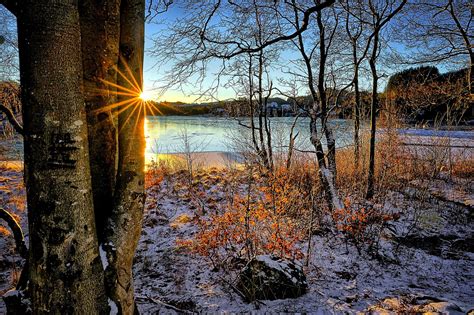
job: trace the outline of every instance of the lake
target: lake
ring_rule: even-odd
[[[240,126],[235,118],[195,116],[148,116],[145,123],[145,133],[147,146],[146,151],[146,157],[147,163],[156,159],[159,154],[166,155],[187,152],[186,147],[192,152],[198,153],[207,152],[213,152],[226,153],[221,155],[235,156],[235,153],[247,149],[251,138],[248,129]],[[412,137],[414,142],[422,142],[434,137],[443,137],[453,139],[465,146],[464,141],[469,141],[469,147],[474,139],[474,132],[472,128],[465,130],[441,130],[408,128],[397,130],[402,135]],[[287,151],[289,133],[295,117],[274,117],[269,119],[273,132],[273,139],[274,151]],[[19,135],[12,138],[0,138],[0,160],[23,160],[23,141]],[[329,122],[334,128],[336,143],[337,148],[352,145],[353,125],[352,120],[344,120],[334,119]],[[298,118],[294,133],[298,135],[295,145],[298,150],[314,150],[309,140],[309,118]],[[242,122],[248,124],[250,118],[242,118]],[[363,123],[362,130],[367,131],[368,125]],[[202,154],[203,158],[209,159],[210,154]],[[384,129],[378,129],[377,134],[383,133]],[[472,155],[472,150],[467,151]]]
[[[146,120],[145,131],[147,146],[147,155],[162,153],[177,153],[189,151],[196,152],[236,152],[243,148],[251,138],[250,133],[247,128],[240,126],[236,118],[192,116],[148,116]],[[285,150],[288,145],[289,134],[295,117],[271,117],[270,122],[272,131],[274,150]],[[353,121],[336,119],[329,122],[334,128],[337,148],[352,144]],[[300,150],[314,150],[309,141],[309,117],[299,117],[295,126],[294,134],[298,133],[296,148]],[[249,118],[241,118],[242,123],[249,125]]]

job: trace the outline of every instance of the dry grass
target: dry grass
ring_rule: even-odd
[[[276,161],[274,172],[268,172],[252,163],[241,169],[232,171],[214,170],[212,177],[208,170],[203,169],[195,173],[192,181],[183,180],[179,185],[189,191],[180,197],[190,203],[196,211],[195,222],[200,227],[200,231],[193,240],[182,240],[179,245],[193,250],[207,256],[217,256],[223,249],[227,250],[226,256],[245,256],[249,253],[272,253],[288,257],[303,257],[299,244],[310,235],[327,225],[323,218],[329,216],[338,230],[359,249],[377,246],[377,241],[383,227],[390,221],[398,219],[399,213],[386,212],[383,207],[391,191],[401,191],[414,179],[434,179],[450,170],[451,176],[469,177],[473,175],[474,162],[457,156],[447,160],[446,148],[433,148],[430,155],[412,149],[403,144],[403,140],[394,132],[387,130],[379,137],[376,148],[376,194],[371,203],[364,199],[367,182],[368,155],[367,136],[363,137],[359,166],[355,167],[353,148],[342,149],[337,152],[337,183],[340,197],[345,200],[344,209],[336,209],[334,213],[329,213],[320,183],[317,166],[313,157],[303,154],[295,155],[291,167],[287,169],[285,161]],[[154,177],[156,183],[163,180],[162,174],[176,182],[181,178],[189,178],[186,170],[175,171],[168,167],[159,167]],[[232,187],[233,193],[216,202],[212,190],[212,186],[221,187]],[[279,237],[282,230],[288,237]]]

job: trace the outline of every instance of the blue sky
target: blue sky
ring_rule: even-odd
[[[169,10],[154,18],[152,22],[145,25],[145,51],[144,74],[144,89],[148,91],[157,100],[194,102],[198,96],[194,93],[199,89],[197,87],[190,85],[185,86],[183,90],[175,88],[168,88],[164,94],[158,94],[158,87],[164,83],[163,78],[167,70],[171,69],[171,64],[166,64],[159,67],[156,66],[156,60],[147,53],[153,48],[153,39],[159,38],[161,33],[167,29],[167,24],[170,24],[182,18],[184,13],[178,5],[172,5]],[[284,64],[288,65],[290,60],[299,59],[299,54],[293,51],[286,50],[281,52],[280,59],[280,65]],[[220,100],[235,97],[234,91],[228,88],[222,88],[218,89],[218,94],[214,96]],[[399,67],[392,66],[383,68],[382,61],[379,65],[380,71],[388,75],[408,67],[410,67],[406,65]],[[277,85],[277,78],[288,77],[285,73],[284,75],[278,65],[271,70],[272,82]],[[215,78],[213,71],[213,63],[211,63],[210,70],[203,82],[204,86],[209,86]],[[447,69],[445,65],[438,65],[441,72],[453,69]],[[402,46],[394,44],[395,50],[404,50]],[[384,81],[387,77],[386,75],[379,86],[384,89]],[[363,81],[364,88],[368,88],[368,80]],[[0,6],[0,13],[5,13],[6,9]],[[2,80],[7,78],[0,78]]]

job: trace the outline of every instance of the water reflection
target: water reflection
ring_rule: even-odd
[[[169,154],[188,152],[234,152],[239,151],[238,143],[243,144],[250,139],[248,130],[238,124],[237,119],[217,117],[189,116],[148,116],[145,123],[146,149],[146,159],[148,164],[151,160],[164,159],[170,159]],[[294,122],[294,117],[275,117],[270,119],[274,142],[275,150],[285,150],[291,126]],[[330,122],[334,127],[338,148],[351,143],[351,137],[352,125],[350,121],[342,120],[334,120]],[[313,150],[309,141],[309,118],[299,118],[294,132],[299,133],[296,146],[299,150]],[[249,118],[243,118],[244,123]]]

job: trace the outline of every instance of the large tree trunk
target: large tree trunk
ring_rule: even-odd
[[[136,96],[119,95],[118,99],[119,103],[130,101],[132,105],[128,107],[124,107],[119,115],[119,162],[115,195],[114,209],[108,229],[108,241],[107,246],[109,266],[106,271],[107,283],[110,295],[117,305],[118,309],[124,314],[133,314],[135,309],[132,270],[133,258],[141,232],[142,218],[145,199],[144,183],[145,151],[144,127],[145,121],[145,106],[138,98],[142,88],[142,78],[144,35],[144,16],[145,4],[144,0],[123,0],[121,4],[121,18],[120,51],[119,72],[123,74],[117,78],[118,85],[136,92]]]
[[[98,251],[91,188],[88,151],[86,115],[82,90],[82,66],[81,51],[77,49],[81,42],[77,1],[25,0],[18,14],[18,24],[20,55],[20,70],[25,140],[25,177],[27,192],[30,249],[29,254],[29,284],[33,313],[38,314],[50,313],[57,314],[96,314],[109,312],[103,282],[103,271]]]
[[[86,107],[89,137],[90,161],[94,206],[99,243],[103,243],[104,231],[107,219],[111,215],[113,206],[113,194],[115,187],[117,142],[117,137],[112,114],[113,105],[116,101],[116,88],[112,84],[116,84],[120,31],[120,0],[110,0],[102,1],[82,0],[80,10],[80,16],[82,40],[84,92]]]

